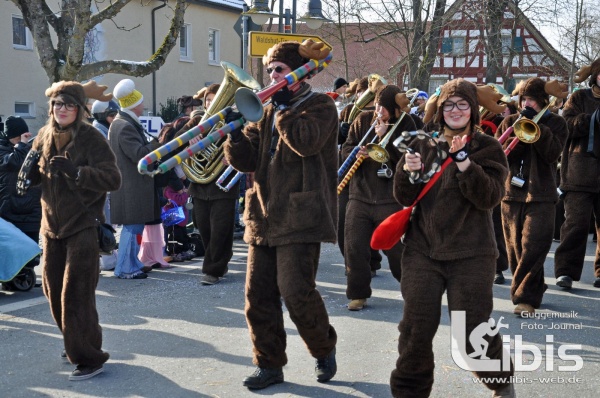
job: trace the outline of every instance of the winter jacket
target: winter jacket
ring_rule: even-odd
[[[404,238],[404,244],[436,260],[452,260],[485,255],[498,256],[492,220],[491,211],[500,201],[504,195],[504,182],[508,173],[508,164],[500,144],[496,139],[481,133],[474,133],[470,142],[470,165],[465,172],[460,172],[453,161],[449,164],[427,194],[420,201],[413,212],[409,227]],[[411,184],[407,172],[403,171],[405,161],[404,156],[398,164],[394,180],[394,191],[396,199],[404,206],[411,206],[425,184]],[[437,153],[427,140],[415,140],[409,145],[421,154],[426,169],[428,169]],[[444,151],[448,152],[449,148],[447,141],[438,143]]]
[[[547,111],[538,124],[540,131],[540,137],[536,142],[529,144],[520,142],[508,155],[509,169],[509,175],[505,182],[506,193],[502,201],[535,202],[554,202],[558,200],[556,176],[557,164],[568,135],[567,125],[563,117]],[[516,114],[507,117],[500,125],[496,134],[497,138],[511,126],[520,115]],[[511,184],[511,179],[520,174],[525,181],[524,186],[520,187]],[[504,148],[508,145],[508,141],[504,144]]]
[[[111,222],[124,225],[139,224],[144,224],[160,218],[160,208],[159,199],[153,178],[147,175],[140,174],[137,167],[139,160],[160,146],[157,141],[148,142],[147,138],[144,132],[142,125],[126,113],[120,111],[109,127],[109,143],[116,157],[118,167],[122,175],[123,183],[120,188],[111,194]]]
[[[33,185],[41,184],[42,192],[42,209],[43,215],[40,233],[52,239],[63,239],[73,235],[83,230],[97,225],[97,220],[104,222],[104,216],[103,212],[106,198],[106,192],[117,189],[121,183],[121,176],[116,164],[115,157],[104,136],[92,126],[86,123],[77,131],[73,131],[71,141],[59,152],[54,146],[52,136],[52,127],[44,126],[39,132],[33,144],[33,150],[38,150],[41,154],[37,167],[33,168],[29,175]],[[65,152],[69,153],[70,158],[79,171],[79,176],[77,180],[71,179],[60,172],[52,171],[49,164],[51,158],[57,155],[65,156]]]
[[[338,116],[334,102],[328,95],[311,92],[307,83],[294,96],[290,107],[279,112],[271,105],[266,106],[263,118],[257,123],[250,123],[244,130],[243,138],[238,142],[226,141],[224,148],[226,158],[236,169],[245,172],[254,172],[254,186],[246,191],[244,216],[245,228],[244,240],[250,244],[274,246],[296,243],[323,242],[335,242],[337,225],[337,195],[336,191],[338,162],[337,137],[338,129]]]
[[[377,171],[383,167],[382,164],[370,158],[368,158],[363,161],[354,174],[349,182],[350,188],[350,199],[358,200],[365,203],[374,204],[383,204],[396,203],[393,194],[393,179],[383,178],[377,176]],[[342,160],[346,160],[354,148],[356,147],[375,121],[376,114],[373,110],[368,112],[362,112],[351,126],[348,138],[342,147]],[[404,131],[416,130],[411,116],[405,115],[396,128],[384,149],[389,153],[390,160],[386,164],[392,172],[395,172],[396,166],[402,155],[401,152],[391,143]],[[363,147],[372,142],[376,134],[373,128],[367,139],[362,143]],[[395,123],[396,119],[388,121],[390,124]],[[388,126],[387,133],[391,130],[392,126]],[[375,143],[382,141],[378,138]]]
[[[592,93],[592,89],[583,89],[574,92],[567,101],[563,109],[563,116],[567,123],[569,130],[569,134],[562,153],[560,176],[561,181],[560,188],[564,191],[576,191],[596,193],[600,192],[600,159],[587,151],[588,145],[591,116],[600,106],[600,98],[595,98]],[[600,144],[600,123],[595,123],[595,137],[596,145]]]
[[[32,145],[26,143],[20,142],[16,145],[12,144],[7,138],[0,138],[0,217],[1,217],[17,226],[22,231],[28,233],[34,233],[39,231],[41,219],[41,192],[39,188],[31,187],[24,196],[17,195],[16,190],[18,174],[23,163]]]

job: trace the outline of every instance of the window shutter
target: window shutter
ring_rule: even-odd
[[[447,54],[452,52],[452,38],[443,38],[442,45],[442,53]]]
[[[513,50],[516,52],[522,52],[523,50],[523,38],[521,37],[514,37],[513,42]]]

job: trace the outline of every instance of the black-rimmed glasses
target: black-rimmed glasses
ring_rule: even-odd
[[[75,104],[66,103],[57,101],[53,101],[52,104],[53,108],[57,110],[59,110],[63,108],[63,105],[67,111],[72,111],[76,109],[77,109],[77,105]]]
[[[446,101],[445,100],[442,106],[443,111],[448,112],[452,111],[456,105],[456,108],[462,111],[470,109],[470,105],[467,101],[463,100],[462,100],[457,102],[456,103],[451,101]]]

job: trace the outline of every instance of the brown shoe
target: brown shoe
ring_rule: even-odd
[[[522,303],[518,304],[517,305],[513,311],[513,313],[521,317],[523,317],[524,313],[526,313],[530,316],[532,316],[535,312],[535,311],[534,307],[528,304]]]
[[[366,305],[366,299],[355,299],[350,301],[350,302],[347,306],[348,310],[353,311],[359,311],[363,309]]]

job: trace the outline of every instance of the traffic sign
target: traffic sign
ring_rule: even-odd
[[[249,41],[249,55],[252,57],[261,57],[267,53],[268,49],[278,43],[286,41],[293,41],[302,42],[307,39],[311,39],[322,42],[331,50],[333,47],[319,36],[295,34],[277,33],[251,31]]]

